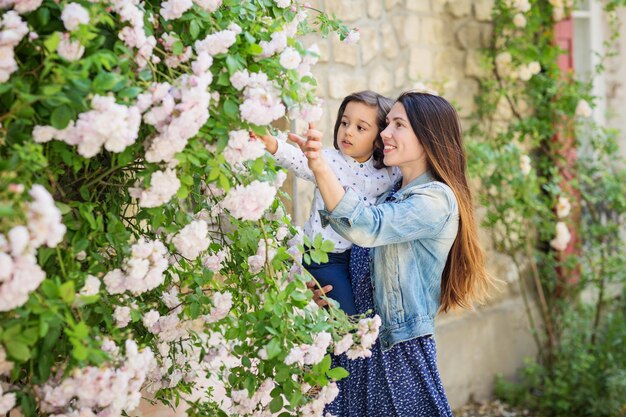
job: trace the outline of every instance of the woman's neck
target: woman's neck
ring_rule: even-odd
[[[427,166],[424,164],[413,164],[406,166],[401,166],[399,167],[402,174],[402,187],[404,187],[414,180],[427,171]]]

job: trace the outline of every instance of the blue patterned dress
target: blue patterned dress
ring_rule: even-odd
[[[452,417],[452,415],[436,364],[436,346],[432,336],[424,336],[397,344],[387,352],[382,352],[379,340],[372,348],[372,357],[363,359],[349,360],[345,354],[333,358],[333,366],[340,366],[349,371],[350,376],[338,382],[340,392],[335,401],[327,406],[325,411],[337,417]],[[350,267],[351,277],[356,307],[359,315],[369,310],[375,311],[369,271],[369,249],[353,246]],[[398,190],[400,184],[396,184],[390,197]]]

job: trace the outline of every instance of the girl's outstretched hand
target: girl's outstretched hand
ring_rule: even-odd
[[[313,123],[309,123],[309,128],[303,135],[307,138],[289,132],[288,138],[297,144],[308,159],[308,166],[314,173],[326,169],[327,165],[323,155],[322,132],[316,130]]]
[[[273,155],[277,152],[278,144],[278,139],[273,136],[268,134],[263,136],[260,136],[250,130],[250,137],[260,141],[264,144],[266,149],[269,153]]]

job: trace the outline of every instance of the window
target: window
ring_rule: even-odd
[[[601,2],[592,0],[585,0],[577,2],[576,9],[573,13],[573,47],[574,69],[577,78],[582,81],[589,81],[593,75],[594,69],[600,60],[599,56],[604,53],[603,45],[604,41],[603,10]],[[596,73],[593,83],[592,93],[596,98],[593,118],[598,124],[604,124],[606,111],[606,94],[605,79],[603,74],[597,75]]]

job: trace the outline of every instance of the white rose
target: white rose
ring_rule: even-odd
[[[76,3],[68,3],[64,8],[62,12],[61,17],[65,27],[68,31],[72,31],[79,27],[80,24],[89,24],[89,14],[87,10],[81,5]]]

